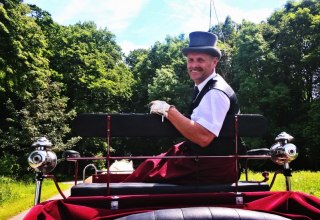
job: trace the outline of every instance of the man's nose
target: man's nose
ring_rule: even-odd
[[[196,62],[191,62],[193,63],[188,63],[188,67],[192,68],[197,67],[198,67],[198,63]]]

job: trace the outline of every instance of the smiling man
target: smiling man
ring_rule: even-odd
[[[195,91],[189,112],[190,117],[187,117],[172,105],[160,100],[155,100],[150,103],[150,112],[167,118],[175,127],[187,140],[177,144],[172,147],[165,153],[161,154],[163,156],[176,156],[215,155],[229,155],[233,154],[233,140],[225,140],[218,137],[226,115],[234,115],[239,113],[239,107],[237,98],[233,90],[220,75],[216,73],[215,69],[221,57],[221,52],[216,46],[217,40],[217,36],[209,32],[199,32],[191,32],[189,36],[190,40],[189,47],[183,49],[182,52],[187,58],[187,67],[190,78],[195,84]],[[142,163],[124,182],[163,182],[181,184],[188,184],[195,183],[199,184],[222,183],[231,183],[238,179],[238,175],[235,171],[236,161],[232,158],[201,158],[196,160],[192,158],[164,159],[149,159]]]

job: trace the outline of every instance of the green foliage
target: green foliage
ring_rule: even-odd
[[[0,122],[0,157],[4,160],[11,175],[22,177],[26,172],[27,153],[31,151],[30,146],[36,137],[43,136],[49,137],[54,144],[57,150],[62,150],[73,145],[77,141],[76,137],[66,141],[66,136],[70,131],[69,125],[70,121],[75,114],[74,110],[64,111],[67,107],[67,98],[62,96],[60,89],[61,85],[56,82],[52,82],[50,78],[54,72],[49,68],[48,51],[47,53],[48,41],[41,28],[32,17],[28,16],[31,11],[27,5],[12,1],[5,1],[1,8],[1,14],[0,19],[2,33],[0,39],[0,105],[1,111]],[[15,158],[7,156],[13,154]],[[8,173],[3,170],[0,172]],[[12,163],[13,166],[8,165]]]
[[[235,42],[235,52],[233,55],[233,67],[232,71],[234,75],[234,87],[238,89],[237,93],[241,106],[241,111],[244,113],[262,113],[264,109],[260,104],[261,98],[266,97],[266,93],[267,89],[272,89],[270,80],[266,73],[270,71],[269,63],[273,61],[268,59],[273,56],[268,53],[267,44],[262,35],[260,27],[251,23],[244,21],[238,34],[238,36]]]
[[[269,20],[270,23],[276,30],[270,40],[274,42],[270,45],[281,62],[278,64],[282,78],[280,80],[284,80],[291,83],[292,95],[296,99],[294,104],[313,100],[315,92],[315,89],[319,83],[317,79],[319,75],[319,28],[319,5],[320,7],[319,1],[309,0],[293,3],[288,3],[285,9],[274,14]]]
[[[132,71],[136,80],[136,83],[133,88],[133,110],[139,112],[146,112],[146,106],[153,98],[177,101],[177,103],[170,103],[181,107],[183,112],[184,111],[189,102],[189,97],[190,91],[186,95],[185,89],[189,90],[192,87],[186,71],[186,61],[181,51],[182,48],[186,46],[186,41],[183,34],[178,37],[167,37],[164,43],[156,42],[148,52],[144,51],[134,52],[129,54],[129,60]],[[165,91],[170,91],[172,91],[163,96]],[[178,95],[181,100],[176,100]],[[165,79],[165,77],[171,77],[169,79]],[[175,80],[170,83],[170,79]]]
[[[7,108],[11,115],[6,119],[7,125],[7,130],[0,135],[0,148],[5,152],[15,155],[20,155],[20,158],[12,163],[12,166],[7,166],[11,174],[18,175],[21,173],[26,173],[27,163],[26,155],[31,152],[30,145],[36,138],[44,136],[51,140],[54,146],[53,150],[57,152],[67,149],[72,148],[79,139],[80,138],[74,137],[69,139],[65,142],[66,135],[70,132],[69,124],[75,115],[75,111],[65,111],[67,103],[67,98],[59,96],[60,89],[58,83],[53,83],[45,90],[41,90],[36,93],[34,98],[20,110],[17,110],[10,98],[7,103]],[[4,154],[2,159],[8,164],[12,158]],[[0,174],[4,175],[6,173],[4,168]],[[22,166],[18,166],[19,163]]]
[[[157,42],[148,50],[136,50],[131,52],[126,59],[136,81],[133,86],[133,93],[130,105],[132,107],[128,110],[132,112],[145,113],[150,111],[147,106],[150,101],[157,99],[165,100],[174,105],[182,112],[186,112],[190,101],[191,88],[192,83],[188,76],[186,69],[186,60],[180,50],[187,45],[184,35],[181,35],[177,37],[167,37],[163,43]],[[128,155],[142,155],[152,155],[168,149],[174,142],[170,139],[157,140],[139,139],[128,139],[130,140],[120,141],[112,145],[116,154],[121,153]]]
[[[31,150],[30,146],[36,137],[45,136],[51,140],[59,154],[65,149],[70,148],[77,150],[84,156],[105,155],[106,141],[98,138],[79,140],[71,137],[71,122],[75,115],[84,112],[128,112],[145,113],[149,111],[146,104],[155,99],[162,99],[177,107],[182,112],[186,112],[190,101],[192,82],[189,78],[186,69],[186,60],[180,50],[189,44],[184,34],[174,37],[168,37],[162,42],[156,42],[148,49],[136,49],[125,57],[115,39],[116,36],[107,29],[97,29],[97,25],[90,21],[64,27],[54,22],[49,13],[34,5],[29,6],[18,1],[8,0],[0,4],[0,150],[1,167],[0,174],[20,176],[26,169],[26,157]],[[275,135],[284,130],[296,137],[296,143],[301,154],[295,164],[302,168],[319,169],[318,136],[320,72],[320,4],[318,0],[304,0],[302,1],[290,1],[281,9],[274,12],[265,23],[255,24],[244,20],[241,24],[235,23],[229,15],[225,21],[210,28],[219,38],[218,45],[223,55],[216,70],[234,87],[239,99],[242,113],[261,113],[267,118],[269,125],[268,135],[264,141],[250,140],[246,143],[251,146],[269,147],[273,142]],[[123,153],[129,155],[133,153],[151,155],[154,151],[165,150],[172,144],[172,140],[160,140],[156,143],[148,140],[117,140],[111,144],[115,154]]]
[[[307,112],[307,116],[306,121],[308,121],[308,123],[303,127],[302,134],[303,137],[308,137],[305,141],[306,155],[307,153],[309,163],[311,163],[311,168],[316,169],[320,166],[319,162],[320,156],[319,148],[315,146],[319,146],[320,140],[319,129],[320,131],[320,110],[319,112],[320,106],[320,101],[318,100],[316,101],[311,103],[309,110],[309,112]]]
[[[17,177],[18,174],[21,169],[20,164],[17,162],[18,160],[17,156],[9,154],[8,152],[4,152],[2,156],[0,158],[0,175],[6,176]]]
[[[150,101],[155,100],[162,100],[166,101],[171,104],[175,105],[178,109],[186,109],[186,103],[190,96],[190,93],[185,94],[185,92],[188,88],[186,84],[180,82],[178,76],[173,72],[174,70],[169,67],[169,68],[164,67],[160,69],[156,70],[156,75],[154,76],[152,84],[149,84],[148,92]]]
[[[1,189],[0,193],[1,191],[0,198],[0,205],[1,207],[3,203],[13,197],[15,199],[12,192],[9,187],[10,187],[10,185],[14,183],[14,180],[11,179],[6,177],[2,177],[0,178],[1,184]]]
[[[114,35],[106,30],[97,30],[96,25],[91,22],[80,23],[68,27],[60,26],[54,22],[48,13],[33,5],[29,7],[24,4],[7,4],[4,11],[2,31],[8,34],[1,38],[0,43],[4,42],[4,51],[13,51],[10,41],[17,39],[21,53],[27,52],[33,59],[26,58],[30,63],[26,66],[19,68],[7,65],[11,62],[19,66],[26,62],[13,57],[5,56],[0,54],[0,60],[5,68],[3,72],[0,66],[0,92],[4,91],[0,101],[1,109],[6,109],[5,114],[1,115],[0,132],[2,129],[0,147],[13,153],[19,152],[23,156],[24,160],[30,145],[35,137],[46,136],[54,143],[56,150],[61,151],[67,148],[73,148],[78,139],[66,136],[70,133],[70,122],[77,112],[113,112],[126,111],[130,106],[126,106],[132,95],[131,87],[134,81],[131,73],[122,60],[121,48],[115,43]],[[100,140],[97,148],[93,147],[88,153],[93,154],[101,152],[103,144]],[[85,148],[81,143],[86,144],[81,142],[78,148]],[[25,77],[20,76],[25,73]]]
[[[272,143],[272,138],[280,132],[285,130],[296,137],[296,143],[299,147],[301,154],[300,165],[307,167],[318,167],[303,162],[303,160],[308,158],[313,160],[317,158],[312,156],[315,152],[311,153],[310,149],[317,149],[315,142],[310,145],[310,133],[301,133],[301,131],[306,130],[310,131],[310,126],[313,116],[309,110],[312,105],[311,103],[317,102],[319,95],[319,43],[313,40],[319,38],[319,27],[312,24],[319,24],[319,1],[300,1],[298,2],[288,2],[284,9],[275,12],[268,20],[268,22],[257,25],[244,21],[240,26],[234,46],[234,53],[232,65],[232,72],[235,74],[233,84],[237,91],[243,113],[261,113],[268,119],[269,125],[269,132],[270,138],[268,142]]]
[[[54,150],[60,151],[73,146],[77,139],[78,138],[71,138],[66,145],[63,141],[64,136],[70,132],[70,129],[67,122],[74,118],[76,111],[65,112],[68,98],[59,96],[60,89],[57,83],[50,84],[48,89],[38,91],[34,98],[26,105],[21,110],[17,110],[11,101],[12,100],[8,100],[7,105],[8,109],[12,112],[12,117],[6,119],[9,125],[9,131],[3,134],[11,141],[2,143],[1,147],[14,149],[16,147],[20,145],[29,146],[36,138],[45,136],[54,143]],[[19,148],[15,149],[19,151]]]
[[[320,197],[320,185],[317,183],[320,181],[320,177],[319,172],[315,172],[302,170],[300,171],[293,171],[291,179],[291,187],[293,191],[304,192],[311,195],[318,197]],[[282,191],[286,190],[285,179],[284,175],[280,174],[278,174],[275,181],[273,186],[270,191]],[[256,172],[249,170],[248,173],[248,179],[249,181],[253,180],[257,181],[260,180],[260,181],[264,179],[261,172]],[[270,172],[268,183],[270,186],[273,176],[274,178],[274,173]],[[245,174],[242,174],[240,180],[245,180]]]
[[[32,95],[32,91],[37,89],[46,87],[46,78],[50,75],[50,71],[48,71],[48,60],[42,55],[45,53],[47,42],[41,30],[34,20],[25,15],[30,12],[29,7],[23,4],[16,4],[12,5],[5,2],[4,7],[0,6],[2,8],[0,12],[2,13],[0,17],[1,28],[0,53],[0,71],[1,75],[0,80],[0,90],[1,96],[0,100],[3,104],[4,97],[14,97],[14,99],[28,100]]]
[[[124,104],[130,100],[132,94],[131,87],[134,82],[133,77],[131,73],[122,61],[121,50],[114,40],[114,35],[105,29],[103,30],[98,30],[95,24],[91,22],[84,22],[83,24],[79,23],[73,26],[56,28],[56,34],[47,36],[52,42],[50,50],[53,55],[50,59],[50,66],[58,73],[54,78],[64,84],[64,94],[70,98],[69,104],[69,108],[75,107],[78,112],[108,112],[121,111],[128,108]]]
[[[209,31],[217,35],[219,40],[221,41],[229,44],[233,42],[236,36],[236,32],[238,31],[239,25],[235,22],[231,20],[233,19],[229,16],[227,16],[224,22],[211,27]]]
[[[0,219],[8,219],[32,207],[33,205],[34,199],[35,185],[34,181],[17,181],[13,179],[6,177],[0,176]],[[42,185],[41,202],[49,199],[49,198],[58,194],[58,192],[52,180],[47,180],[45,179]],[[59,185],[62,190],[66,190],[66,189],[70,188],[70,184],[66,183],[60,183]]]
[[[309,0],[294,2],[288,2],[283,10],[279,10],[268,19],[269,27],[266,31],[270,47],[277,58],[278,62],[274,64],[276,68],[272,76],[274,88],[278,84],[284,86],[287,94],[288,98],[281,103],[279,103],[282,109],[277,111],[278,117],[271,116],[274,130],[285,127],[296,136],[296,142],[299,147],[301,154],[301,158],[300,162],[303,167],[314,169],[318,169],[319,167],[314,160],[317,160],[317,144],[309,141],[315,137],[308,131],[312,126],[315,113],[312,106],[315,106],[319,99],[319,36],[319,16],[320,12],[319,1]],[[307,164],[305,160],[309,161]]]

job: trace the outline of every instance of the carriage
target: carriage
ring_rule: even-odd
[[[201,159],[201,157],[216,158],[232,158],[238,161],[242,161],[245,180],[236,180],[231,184],[184,184],[129,182],[122,181],[129,174],[124,172],[115,172],[110,169],[110,165],[114,160],[128,159],[132,160],[149,158],[154,156],[113,156],[109,149],[113,138],[139,137],[146,138],[178,137],[182,135],[166,120],[162,121],[160,116],[151,114],[125,114],[90,113],[78,115],[73,124],[74,131],[76,135],[88,138],[93,137],[104,137],[107,143],[106,156],[102,157],[82,157],[77,151],[67,150],[63,155],[64,159],[69,162],[70,166],[74,166],[74,184],[71,189],[71,194],[68,198],[62,193],[54,176],[50,174],[57,164],[57,157],[51,150],[51,142],[45,138],[38,139],[33,145],[35,149],[29,156],[29,165],[36,170],[36,182],[35,205],[26,216],[25,219],[137,219],[254,219],[320,219],[320,199],[302,192],[296,192],[291,189],[291,179],[292,173],[289,163],[298,157],[298,150],[293,143],[293,137],[285,132],[280,133],[275,139],[275,143],[269,148],[265,148],[249,150],[244,154],[239,153],[238,139],[244,137],[256,137],[263,138],[267,131],[267,121],[264,116],[256,114],[241,114],[227,117],[220,134],[221,138],[231,138],[235,140],[232,154],[207,156],[187,156],[196,159]],[[279,166],[279,170],[274,173],[272,183],[268,185],[269,173],[263,172],[260,180],[249,180],[248,173],[248,160],[271,160]],[[53,179],[63,199],[40,202],[41,192],[41,184],[44,177]],[[276,175],[284,175],[286,188],[282,191],[271,191]],[[88,162],[82,172],[84,180],[89,168],[94,170],[89,182],[79,181],[80,172],[79,165],[80,160]],[[94,160],[105,160],[107,170],[98,170],[90,161]],[[233,172],[240,173],[240,167],[236,165]],[[178,158],[173,156],[168,159]]]

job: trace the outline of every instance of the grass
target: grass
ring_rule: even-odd
[[[0,177],[0,219],[7,219],[16,215],[23,211],[24,211],[32,207],[34,202],[35,182],[26,182],[16,181],[9,178],[4,177]],[[45,179],[42,184],[41,201],[44,201],[57,194],[59,194],[52,180],[47,180]],[[61,190],[65,190],[69,188],[71,184],[62,183],[58,185],[60,186]]]
[[[26,183],[24,182],[18,182],[8,178],[4,177],[0,177],[0,219],[7,219],[18,214],[23,211],[33,206],[34,199],[35,183],[31,182]],[[291,179],[291,191],[297,191],[304,192],[308,194],[313,195],[320,198],[320,172],[302,171],[293,171]],[[44,179],[41,196],[41,201],[44,201],[57,194],[58,193],[52,180],[48,180]],[[285,178],[282,174],[278,174],[275,182],[271,190],[272,191],[282,191],[286,190],[285,182]],[[262,180],[263,178],[260,172],[255,172],[249,171],[248,176],[250,180]],[[62,190],[67,190],[70,186],[70,184],[62,183],[61,182],[60,186]],[[270,184],[274,174],[270,172],[270,180],[267,182]],[[241,175],[241,180],[245,179],[245,175]]]
[[[296,191],[305,192],[306,193],[320,198],[320,172],[304,171],[294,171],[292,172],[291,183],[291,189],[292,191]],[[284,191],[286,190],[285,179],[284,175],[280,174],[279,173],[276,177],[276,181],[275,181],[273,186],[270,191]],[[251,180],[262,180],[263,178],[261,174],[256,172],[249,171],[248,178],[249,182]],[[268,182],[270,186],[272,179],[274,175],[274,173],[270,172],[269,180]],[[242,174],[241,179],[243,180],[246,178]]]

